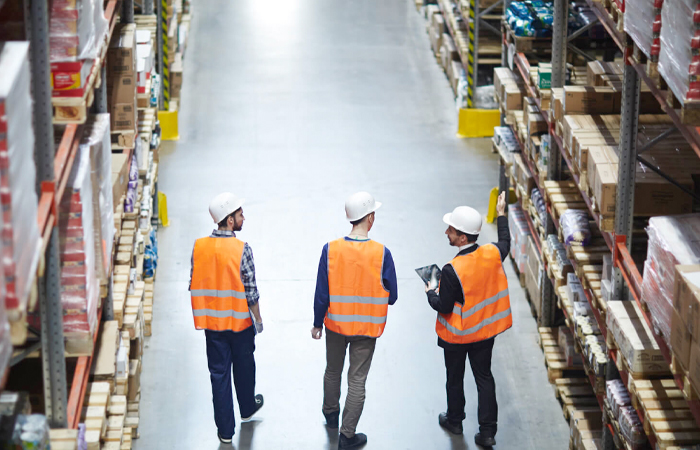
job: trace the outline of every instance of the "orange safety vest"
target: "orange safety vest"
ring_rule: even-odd
[[[230,330],[236,332],[240,332],[251,326],[252,322],[240,273],[240,269],[245,243],[234,237],[222,238],[207,237],[196,240],[194,248],[192,281],[190,289],[195,328],[219,331]]]
[[[500,252],[495,245],[488,244],[471,253],[455,257],[450,263],[454,269],[460,281],[464,295],[463,304],[455,303],[453,311],[447,314],[438,314],[436,325],[436,331],[440,338],[449,343],[458,344],[465,344],[483,341],[493,337],[507,330],[512,326],[512,322],[507,279],[502,266]]]
[[[377,338],[382,335],[386,323],[388,307],[389,293],[384,287],[382,281],[382,272],[384,253],[384,246],[374,241],[350,241],[343,238],[328,243],[328,275],[330,303],[325,320],[325,325],[327,329],[346,336],[365,336]]]

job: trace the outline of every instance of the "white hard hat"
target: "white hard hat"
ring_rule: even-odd
[[[351,222],[359,220],[378,209],[382,205],[380,202],[376,202],[372,195],[366,192],[359,192],[348,197],[345,203],[346,218]]]
[[[219,223],[229,215],[243,206],[245,200],[229,192],[225,192],[218,195],[210,202],[209,211],[215,223]]]
[[[480,213],[471,207],[463,206],[459,206],[451,213],[444,214],[443,220],[445,223],[464,233],[472,235],[477,235],[480,233],[482,224],[482,217]]]

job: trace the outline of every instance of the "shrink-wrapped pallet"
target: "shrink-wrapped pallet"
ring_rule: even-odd
[[[519,205],[515,204],[508,205],[508,215],[509,227],[511,235],[511,254],[520,273],[524,273],[527,262],[527,244],[528,238],[531,234],[525,218],[525,213]]]
[[[644,267],[642,290],[642,299],[648,306],[650,310],[653,324],[661,333],[667,344],[670,344],[670,336],[674,289],[675,266],[679,264],[687,265],[700,263],[700,214],[688,214],[690,215],[652,217],[646,230],[649,238],[647,257]]]
[[[654,61],[658,61],[660,46],[660,36],[662,20],[661,11],[663,0],[627,0],[624,16],[624,29],[647,57]]]
[[[36,170],[34,160],[34,137],[32,113],[32,100],[30,94],[30,82],[31,78],[27,43],[7,42],[0,50],[0,204],[2,208],[2,264],[6,293],[5,300],[8,317],[12,321],[20,319],[25,312],[39,257],[40,239],[37,216],[38,202],[36,191]]]
[[[95,267],[96,273],[102,283],[108,282],[111,264],[113,244],[115,232],[114,225],[114,213],[111,172],[112,168],[110,129],[110,114],[99,114],[90,117],[86,125],[81,145],[81,151],[89,153],[93,185],[92,190],[93,223],[95,254]]]
[[[56,0],[50,3],[49,39],[50,45],[50,58],[52,62],[65,61],[74,61],[86,59],[95,59],[100,46],[107,30],[108,24],[104,16],[103,2],[99,0]]]
[[[661,29],[661,45],[663,49],[659,57],[659,71],[677,98],[682,99],[700,99],[700,81],[698,77],[700,73],[700,58],[695,47],[697,40],[695,19],[700,20],[700,16],[697,12],[698,2],[694,0],[669,0],[663,2],[661,18],[663,25]]]
[[[81,146],[78,150],[66,189],[59,207],[59,227],[61,269],[61,298],[64,314],[64,334],[68,340],[92,342],[92,335],[96,322],[99,287],[95,269],[95,255],[93,205],[93,174],[91,166],[89,147]]]

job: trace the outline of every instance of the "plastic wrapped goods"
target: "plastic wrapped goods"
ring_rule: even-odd
[[[98,49],[104,39],[108,24],[104,16],[103,2],[99,0],[56,0],[50,3],[50,19],[49,23],[50,45],[50,58],[52,62],[71,61],[96,58]]]
[[[37,215],[38,201],[36,190],[36,171],[34,161],[34,134],[32,126],[32,100],[30,94],[30,69],[28,55],[28,44],[20,42],[6,42],[0,51],[0,202],[2,206],[3,228],[2,263],[4,271],[6,291],[5,299],[8,317],[11,321],[19,319],[25,311],[39,258],[40,240]]]
[[[15,423],[15,427],[12,441],[9,448],[13,449],[15,448],[25,450],[41,450],[50,449],[49,428],[46,417],[37,413],[32,415],[18,415]]]
[[[700,73],[698,66],[698,57],[693,55],[693,41],[695,41],[695,25],[694,20],[696,9],[696,0],[668,0],[663,3],[661,15],[662,26],[660,35],[662,51],[659,57],[659,71],[675,95],[681,99],[700,99],[700,81],[695,81]]]
[[[624,31],[629,34],[637,45],[647,57],[656,61],[659,55],[660,45],[659,32],[660,34],[662,20],[661,15],[661,6],[664,0],[626,0],[624,18]]]
[[[89,147],[81,146],[78,150],[66,189],[59,208],[59,227],[61,271],[61,298],[64,314],[64,334],[67,339],[92,342],[92,335],[96,322],[99,287],[95,271],[95,255],[93,209],[93,174],[91,167]]]
[[[659,330],[667,343],[669,344],[673,303],[675,265],[682,264],[687,265],[700,263],[700,213],[689,215],[652,217],[646,230],[648,235],[648,250],[644,268],[642,288],[642,299],[649,307],[654,326]]]
[[[647,438],[638,414],[632,406],[625,406],[620,408],[620,411],[618,419],[622,434],[627,441],[631,446],[633,450],[638,450],[643,449],[647,441]]]
[[[528,0],[526,1],[512,1],[506,13],[506,20],[516,36],[544,38],[552,36],[552,30],[554,19],[554,8],[553,1]],[[594,13],[588,8],[578,7],[574,5],[569,8],[568,29],[570,34],[593,21],[595,17]],[[598,25],[589,30],[588,35],[591,38],[600,38],[604,37],[602,27]]]
[[[563,233],[566,245],[577,244],[582,245],[586,245],[590,242],[591,234],[588,212],[583,210],[577,210],[571,209],[564,212],[560,218],[560,224],[563,229]]]
[[[631,405],[631,400],[627,389],[622,381],[618,379],[619,380],[611,380],[606,382],[606,396],[612,412],[615,418],[619,418],[622,407],[623,408]]]
[[[528,238],[531,234],[525,218],[525,213],[519,205],[515,204],[508,205],[508,215],[509,227],[511,234],[511,254],[520,273],[524,273],[527,262],[527,242]]]
[[[93,224],[95,251],[95,271],[102,283],[107,282],[111,266],[112,250],[115,232],[114,225],[114,212],[112,188],[112,178],[110,127],[110,114],[99,114],[90,117],[85,127],[84,135],[81,144],[81,151],[88,153],[91,161],[92,191]]]
[[[541,193],[538,188],[534,188],[531,193],[531,199],[538,213],[541,222],[546,224],[547,217],[547,213],[546,204]]]

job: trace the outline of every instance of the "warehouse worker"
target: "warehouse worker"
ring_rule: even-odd
[[[349,235],[326,244],[323,249],[319,265],[314,305],[314,323],[311,332],[313,339],[321,339],[324,322],[326,329],[326,349],[327,365],[324,378],[324,398],[322,410],[329,428],[337,429],[339,424],[341,385],[346,349],[350,347],[349,355],[348,390],[339,437],[339,449],[358,448],[367,442],[367,435],[355,432],[365,401],[365,385],[375,348],[377,338],[382,335],[387,319],[388,305],[393,305],[397,299],[397,283],[394,264],[390,251],[381,244],[367,237],[375,222],[375,211],[382,205],[366,192],[359,192],[349,197],[345,204],[346,217],[353,226]]]
[[[431,290],[425,286],[430,306],[438,312],[436,327],[439,346],[443,348],[447,375],[447,412],[439,414],[439,424],[453,434],[463,434],[462,422],[465,418],[464,374],[466,357],[468,356],[478,393],[478,416],[480,431],[475,436],[476,444],[485,447],[494,446],[497,427],[497,405],[494,379],[491,370],[491,362],[495,336],[510,328],[512,323],[507,280],[502,264],[509,252],[510,244],[508,221],[505,215],[505,193],[501,193],[497,202],[498,220],[498,243],[479,246],[476,242],[482,226],[482,217],[475,209],[465,206],[459,206],[442,218],[448,226],[446,233],[451,246],[459,247],[459,252],[453,260],[443,267],[438,290]]]
[[[247,422],[263,405],[263,396],[255,393],[255,334],[263,331],[263,325],[258,303],[259,295],[256,284],[252,250],[248,244],[236,238],[235,231],[241,231],[245,219],[242,208],[244,201],[231,193],[222,193],[214,198],[209,205],[209,211],[218,228],[214,230],[211,236],[197,239],[193,249],[190,289],[195,328],[205,330],[208,363],[212,388],[215,420],[218,430],[218,437],[221,442],[227,444],[231,443],[235,430],[231,376],[232,367],[235,387],[242,420]]]

